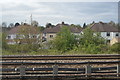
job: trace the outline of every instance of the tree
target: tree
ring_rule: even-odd
[[[104,46],[105,41],[100,35],[100,33],[92,31],[89,27],[85,29],[84,30],[82,36],[81,34],[80,45],[79,43],[81,49],[82,48],[85,52],[90,53],[97,53],[103,51],[103,48],[105,48],[105,44]]]
[[[110,21],[109,24],[115,27],[115,22],[114,21]]]
[[[16,41],[19,42],[30,44],[34,44],[38,42],[39,39],[37,39],[41,36],[37,34],[41,33],[40,32],[38,28],[39,27],[35,27],[28,25],[22,25],[21,27],[20,25],[17,36]],[[39,37],[38,38],[38,36],[39,36]]]
[[[100,35],[100,33],[92,31],[90,28],[85,28],[87,29],[84,29],[82,36],[82,40],[84,44],[87,42],[87,44],[94,44],[99,45],[100,44],[104,44],[104,40]]]
[[[17,44],[13,45],[10,45],[9,50],[13,52],[25,53],[33,51],[37,51],[39,49],[40,45],[40,37],[39,33],[40,35],[38,28],[39,27],[35,27],[25,24],[27,25],[22,25],[17,27],[17,29],[18,29],[16,34],[18,35],[16,35],[17,37],[13,40],[16,41]]]
[[[39,23],[38,22],[34,20],[33,22],[32,20],[31,26],[38,27]]]
[[[8,27],[14,27],[14,24],[12,23],[10,23]]]
[[[73,27],[82,28],[80,25],[76,25],[72,24],[69,26]]]
[[[2,22],[2,27],[7,27],[7,23],[6,22]]]
[[[17,23],[15,23],[15,27],[19,26],[20,25],[17,21]]]
[[[42,31],[46,28],[44,26],[40,26],[37,28],[41,31],[39,32],[44,32]]]
[[[96,22],[94,21],[90,24],[94,24]]]
[[[76,25],[77,28],[83,28],[79,25]]]
[[[83,25],[83,29],[85,29],[87,26],[85,22]]]
[[[55,26],[50,23],[47,23],[46,26],[46,28],[54,27]]]
[[[63,52],[73,49],[74,45],[76,44],[76,40],[74,34],[72,34],[69,28],[70,27],[64,26],[63,26],[61,30],[57,35],[53,41],[53,47],[57,49],[59,51]]]

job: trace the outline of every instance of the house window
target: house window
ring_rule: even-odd
[[[110,32],[107,32],[107,36],[110,36]]]
[[[11,39],[11,36],[8,36],[8,39]]]
[[[50,35],[50,38],[54,37],[52,36],[54,35]]]
[[[37,38],[37,36],[33,35],[33,38]]]
[[[118,32],[117,34],[116,32],[116,36],[119,36]]]

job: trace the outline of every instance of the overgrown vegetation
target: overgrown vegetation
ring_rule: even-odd
[[[110,48],[111,51],[114,52],[119,53],[120,55],[120,43],[117,43],[113,44]]]
[[[6,34],[4,33],[0,33],[3,34],[1,36],[2,40],[1,38],[2,42],[2,49],[7,50],[8,49],[8,45],[6,41]]]
[[[77,40],[76,42],[75,35],[71,33],[70,29],[67,27],[65,25],[57,35],[53,41],[52,40],[53,46],[53,48],[57,49],[57,50],[62,52],[62,53],[73,49],[76,44]]]
[[[99,33],[95,33],[95,32],[89,29],[89,27],[87,28],[82,32],[84,33],[80,35],[79,46],[78,47],[80,51],[87,53],[98,53],[105,52],[107,49],[107,45],[105,44],[105,40],[101,37]]]
[[[37,52],[37,51],[39,47],[39,45],[33,44],[17,44],[15,45],[11,45],[7,46],[9,47],[8,51],[15,53],[15,52],[22,53],[28,53],[33,51]]]
[[[84,29],[83,33],[79,35],[75,35],[70,31],[69,27],[64,26],[54,39],[49,43],[46,45],[50,47],[48,49],[42,48],[44,44],[40,45],[41,44],[37,44],[41,42],[35,43],[31,42],[27,44],[20,44],[8,45],[6,42],[6,36],[3,32],[2,37],[2,43],[3,55],[13,55],[11,54],[15,55],[15,54],[19,55],[23,55],[27,54],[32,55],[60,55],[77,54],[99,54],[103,53],[101,54],[116,53],[120,53],[120,43],[117,43],[111,46],[105,43],[106,42],[105,39],[102,38],[99,33],[95,33],[94,31],[90,31],[92,30],[88,27],[85,29]],[[28,34],[25,30],[24,35],[28,35],[29,31]],[[34,42],[36,41],[35,39]]]

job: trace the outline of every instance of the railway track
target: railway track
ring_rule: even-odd
[[[115,79],[114,80],[120,79],[120,55],[118,54],[114,55],[70,55],[62,56],[64,55],[52,56],[46,56],[37,55],[32,56],[26,55],[19,56],[21,55],[5,55],[0,57],[1,58],[2,66],[4,68],[0,69],[1,71],[2,69],[2,80],[19,80],[23,79],[30,80],[45,80],[45,78],[49,78],[47,79],[51,80],[88,80],[94,79],[95,80],[100,79],[98,80],[103,80],[103,78],[103,77],[107,79],[104,79],[105,80]],[[24,76],[22,75],[20,74],[24,74]],[[57,78],[59,79],[54,79]],[[21,68],[22,65],[22,69]],[[20,71],[22,70],[22,72]]]
[[[6,56],[1,56],[0,59],[4,60],[2,61],[6,60],[4,61],[9,60],[99,60],[104,59],[108,60],[109,58],[109,60],[114,59],[118,60],[117,59],[119,60],[120,59],[120,55],[118,54],[114,55],[72,55],[60,56],[62,55],[54,56],[39,56],[41,55],[35,56],[28,56],[30,55],[24,56],[18,56],[14,55]]]

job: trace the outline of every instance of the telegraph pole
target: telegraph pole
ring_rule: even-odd
[[[30,20],[31,26],[32,24],[32,15],[31,13]]]

